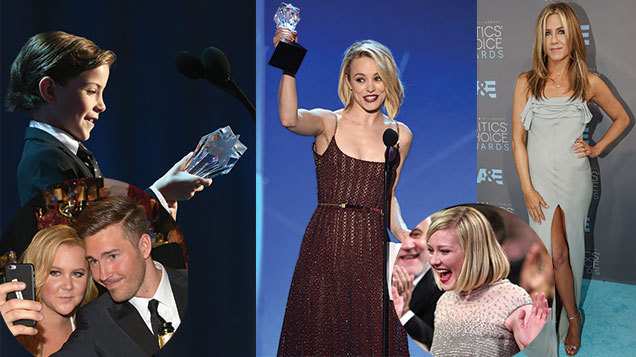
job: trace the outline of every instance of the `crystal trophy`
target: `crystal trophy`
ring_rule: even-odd
[[[269,62],[270,65],[282,69],[287,73],[294,75],[298,70],[307,50],[297,43],[284,42],[286,40],[281,40],[276,47],[272,56]],[[281,5],[274,16],[274,21],[276,24],[277,28],[286,28],[293,32],[300,20],[299,9],[291,4],[281,3]]]
[[[247,149],[247,147],[239,141],[239,135],[235,135],[229,125],[225,126],[201,138],[192,156],[186,164],[185,171],[191,174],[204,178],[212,178],[229,173],[236,163]]]

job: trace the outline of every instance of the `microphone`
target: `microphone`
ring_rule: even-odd
[[[255,107],[236,83],[231,77],[231,73],[229,61],[222,51],[214,47],[208,47],[203,51],[202,56],[203,62],[185,50],[177,53],[175,60],[177,68],[181,74],[191,79],[195,79],[204,78],[213,84],[227,91],[240,100],[249,111],[255,121]]]
[[[219,49],[215,47],[207,47],[202,53],[202,61],[204,70],[207,75],[206,77],[210,82],[229,92],[241,101],[250,112],[255,120],[255,107],[236,83],[231,77],[231,70],[229,62],[224,53]]]
[[[383,141],[385,145],[385,146],[390,147],[394,146],[397,142],[398,138],[398,135],[396,131],[390,128],[389,128],[387,129],[386,129],[383,135]]]
[[[202,64],[200,60],[188,52],[186,51],[179,51],[176,56],[176,65],[180,73],[187,77],[195,80],[201,78],[205,77],[205,72]]]
[[[211,81],[215,84],[222,87],[231,81],[231,71],[229,61],[222,51],[215,47],[207,47],[202,53],[202,60],[203,66]]]
[[[398,135],[396,131],[390,128],[389,128],[384,131],[383,137],[383,141],[387,149],[385,155],[386,163],[393,160],[395,157],[395,150],[394,146],[398,140]]]
[[[390,241],[388,233],[390,229],[390,218],[389,214],[391,205],[390,201],[389,172],[389,163],[396,159],[396,152],[394,146],[398,140],[398,133],[394,130],[388,127],[383,134],[383,141],[386,147],[385,155],[383,192],[384,231],[383,238],[383,268],[383,277],[382,281],[383,287],[383,302],[382,306],[383,320],[382,328],[383,334],[383,350],[388,351],[388,308],[389,294],[387,286],[388,274],[386,267],[389,253],[389,247],[388,242]]]

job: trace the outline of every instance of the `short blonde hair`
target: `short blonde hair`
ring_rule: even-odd
[[[40,290],[48,278],[55,256],[59,247],[63,245],[80,247],[83,252],[84,250],[83,243],[73,228],[65,225],[57,225],[40,230],[35,236],[23,254],[21,261],[24,263],[30,263],[34,265],[35,277],[35,288],[37,301],[41,301]],[[87,264],[87,288],[80,306],[87,304],[97,296],[97,289],[90,274],[90,270]]]
[[[509,263],[501,247],[497,241],[495,234],[489,222],[482,213],[473,208],[465,206],[457,206],[434,213],[431,217],[431,223],[426,235],[427,244],[433,233],[443,230],[453,229],[457,240],[464,252],[464,261],[456,283],[455,291],[470,291],[480,287],[490,285],[507,277],[510,269]],[[437,285],[441,290],[441,282],[436,271],[434,275]]]
[[[80,247],[84,251],[83,243],[73,228],[65,225],[56,225],[41,230],[37,233],[21,257],[21,262],[33,264],[35,276],[35,289],[37,301],[42,302],[40,291],[47,279],[56,254],[59,247],[63,245]],[[42,331],[35,335],[21,335],[16,337],[25,349],[33,355],[38,357],[42,356],[42,346],[43,342]],[[83,306],[97,297],[98,291],[87,266],[87,287],[80,305]]]
[[[525,73],[528,83],[528,90],[535,98],[542,98],[544,89],[548,79],[547,56],[545,46],[545,35],[547,18],[552,15],[558,15],[562,21],[565,32],[568,38],[568,43],[570,51],[569,75],[568,82],[572,86],[573,94],[570,99],[582,98],[585,101],[589,83],[587,77],[588,70],[586,62],[586,48],[580,25],[579,20],[571,6],[562,2],[558,2],[547,5],[541,12],[537,20],[534,40],[532,52],[532,58],[533,68]]]
[[[338,94],[346,110],[353,105],[351,90],[348,82],[350,74],[350,65],[353,59],[364,57],[372,58],[377,65],[379,74],[385,85],[386,91],[386,98],[383,104],[390,119],[392,120],[397,116],[400,107],[404,99],[404,90],[398,74],[398,70],[391,51],[385,45],[373,40],[366,40],[356,42],[349,47],[345,52],[339,75]]]

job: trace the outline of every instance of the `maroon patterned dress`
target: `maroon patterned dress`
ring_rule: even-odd
[[[278,356],[382,356],[382,325],[383,223],[382,204],[384,163],[359,160],[344,154],[338,147],[334,136],[323,155],[314,152],[317,179],[318,205],[305,232],[290,289],[278,350]],[[389,308],[389,352],[391,356],[408,356],[408,344],[405,330],[400,323],[391,301]],[[400,160],[399,153],[391,165],[390,188],[395,180],[396,170]],[[349,204],[346,208],[335,206],[343,203]]]

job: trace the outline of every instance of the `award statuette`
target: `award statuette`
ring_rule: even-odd
[[[296,74],[297,71],[307,51],[307,50],[297,43],[291,43],[281,40],[276,47],[274,52],[269,62],[270,65],[282,69],[287,73]],[[300,20],[299,13],[299,9],[290,4],[282,3],[281,4],[274,17],[277,28],[286,28],[293,32]]]
[[[248,148],[238,140],[239,136],[234,134],[229,125],[218,129],[211,133],[202,137],[199,142],[192,157],[188,161],[185,167],[185,171],[191,174],[204,178],[212,178],[229,173],[236,163]]]
[[[158,338],[159,348],[163,348],[163,347],[170,339],[174,334],[175,330],[172,325],[171,322],[162,322],[158,329]]]

